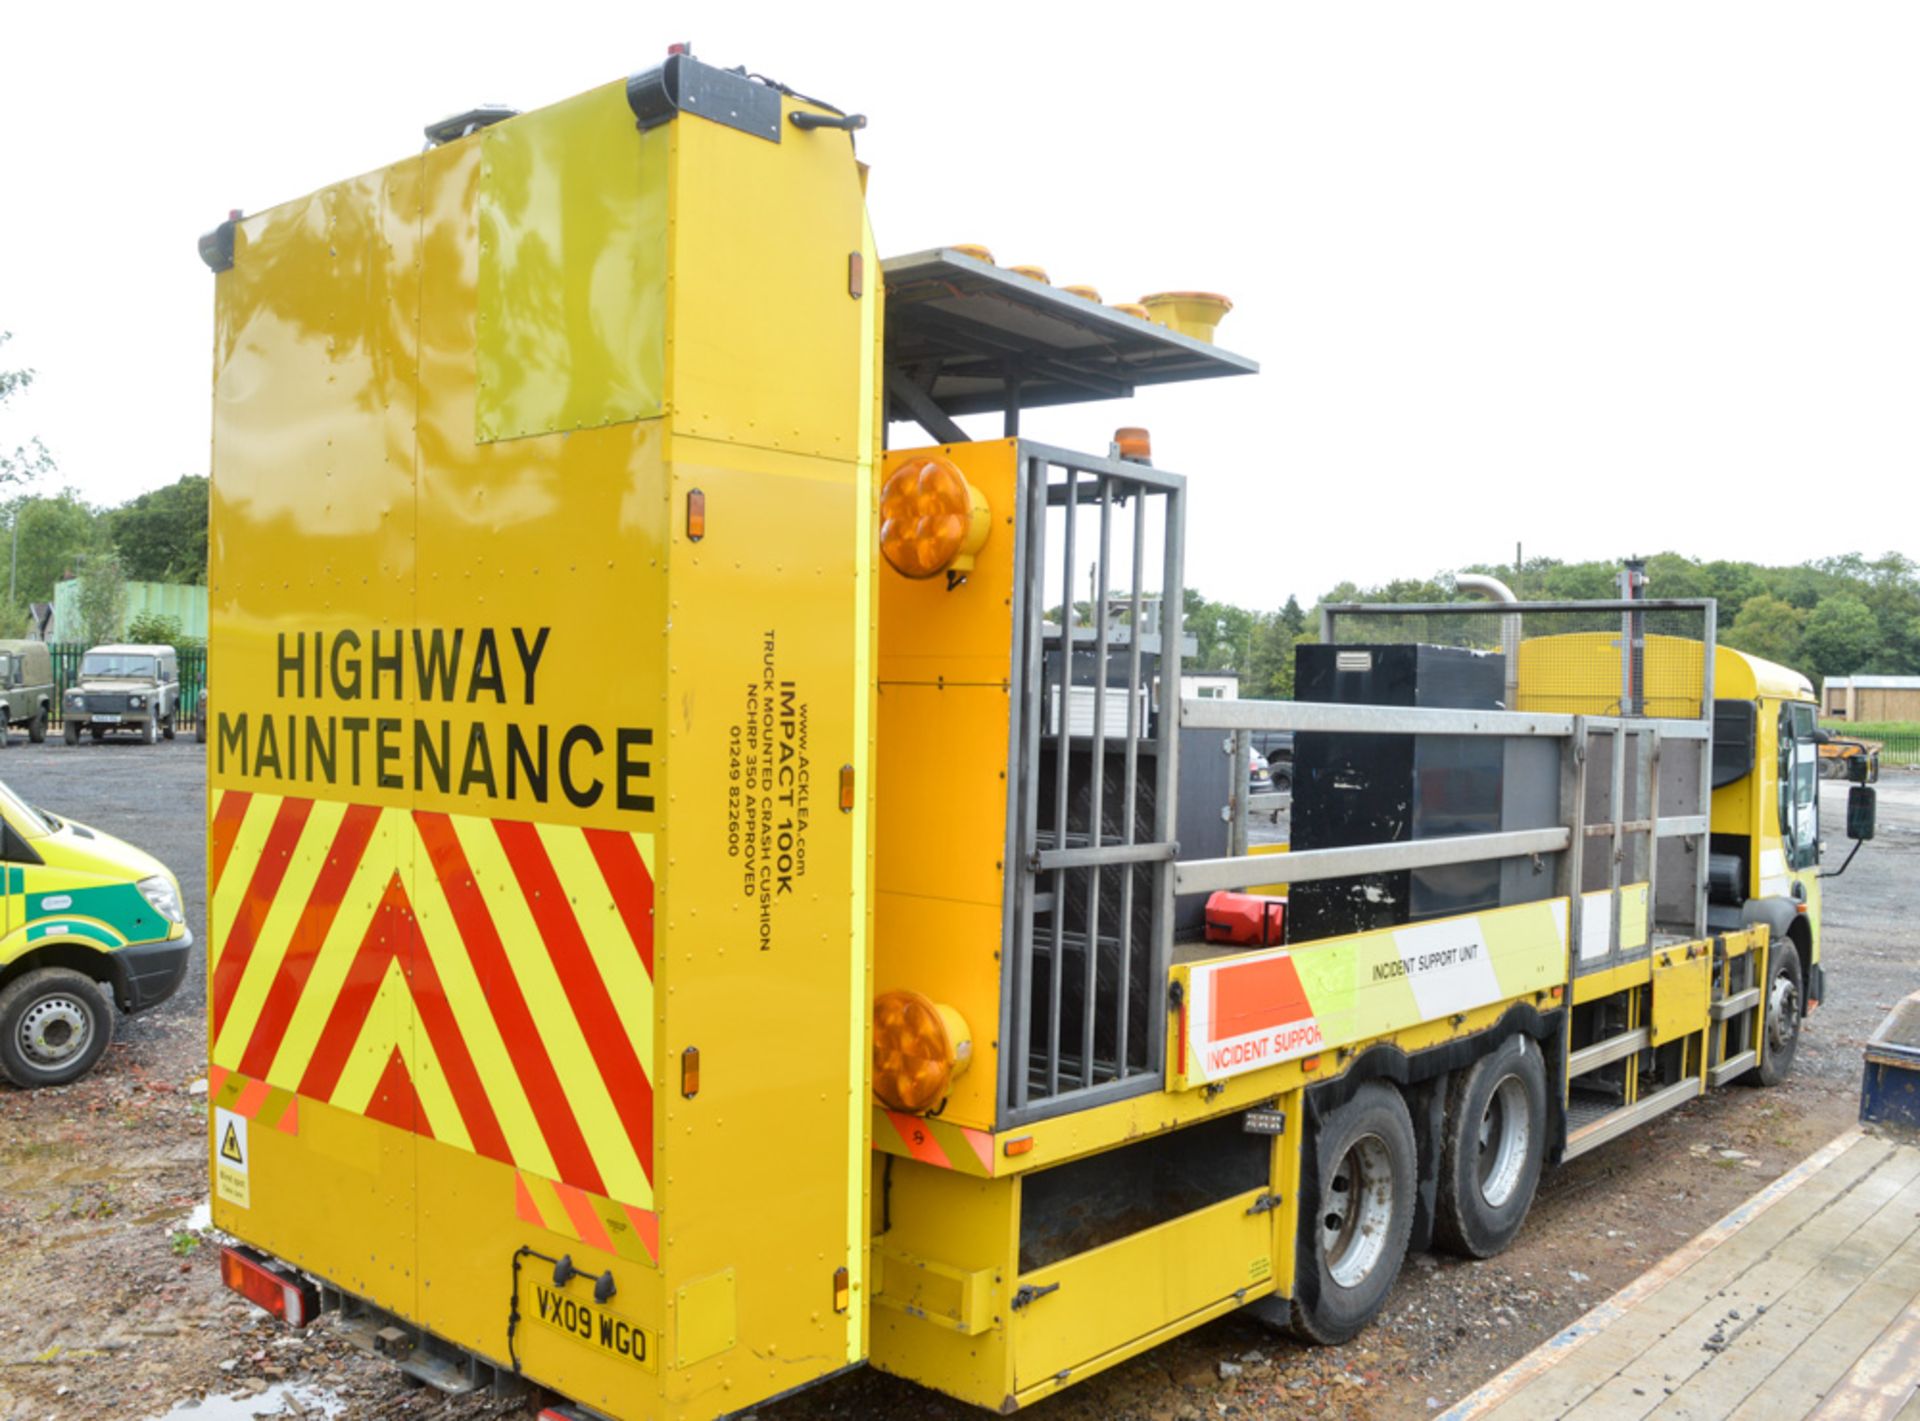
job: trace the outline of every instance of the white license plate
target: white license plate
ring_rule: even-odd
[[[95,714],[91,718],[94,723],[107,724],[117,724],[121,722],[121,714]]]

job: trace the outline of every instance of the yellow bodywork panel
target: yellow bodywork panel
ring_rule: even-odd
[[[477,211],[479,238],[476,437],[480,442],[570,431],[655,417],[663,413],[665,388],[669,128],[656,128],[636,138],[623,84],[617,82],[556,105],[533,124],[499,123],[482,132]]]
[[[1657,1046],[1706,1029],[1711,988],[1712,953],[1705,943],[1693,943],[1655,952],[1651,971],[1652,1001],[1649,1023],[1651,1044]]]
[[[216,289],[210,643],[220,682],[209,748],[209,1071],[216,1109],[248,1124],[247,1166],[215,1198],[220,1227],[444,1338],[614,1417],[704,1417],[746,1408],[865,1356],[870,882],[879,282],[849,285],[850,257],[878,273],[848,135],[782,126],[779,144],[686,114],[641,134],[616,85],[506,122],[245,220]],[[780,1160],[780,1228],[742,1229],[765,1212],[767,1161]],[[584,1277],[556,1289],[550,1261],[565,1254]],[[608,1272],[617,1291],[596,1304],[591,1279]],[[840,808],[843,771],[860,807]]]
[[[1224,1301],[1236,1304],[1272,1292],[1273,1222],[1267,1213],[1251,1207],[1263,1190],[1238,1196],[1023,1276],[1021,1282],[1040,1295],[1014,1315],[1012,1334],[1014,1391],[1059,1385],[1063,1373],[1083,1375],[1120,1358],[1109,1354]]]
[[[935,453],[955,462],[990,507],[990,532],[965,582],[950,588],[945,578],[909,579],[883,563],[880,572],[875,978],[878,990],[909,989],[956,1008],[973,1031],[973,1059],[940,1112],[942,1121],[984,1131],[996,1122],[1006,870],[1011,661],[1017,472],[1014,440],[887,452],[879,478],[912,459]],[[939,830],[928,834],[929,813]]]
[[[677,1366],[686,1367],[718,1355],[733,1347],[737,1340],[736,1285],[734,1270],[730,1268],[680,1287],[676,1295],[675,1308]]]
[[[875,1303],[938,1324],[949,1326],[966,1336],[976,1336],[993,1324],[994,1274],[990,1269],[965,1270],[883,1249],[877,1250],[873,1264],[881,1277]]]

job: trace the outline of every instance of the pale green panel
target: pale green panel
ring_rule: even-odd
[[[477,213],[480,254],[478,279],[476,441],[485,442],[623,423],[662,415],[664,408],[669,124],[639,133],[620,82],[483,131]]]
[[[1516,996],[1565,983],[1567,976],[1566,918],[1567,900],[1555,898],[1481,914],[1480,923],[1498,979],[1501,992],[1506,996]]]

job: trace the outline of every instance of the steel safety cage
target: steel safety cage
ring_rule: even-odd
[[[1231,822],[1229,857],[1178,862],[1173,873],[1176,894],[1236,890],[1278,881],[1295,883],[1393,871],[1552,855],[1555,896],[1569,899],[1569,950],[1574,976],[1616,965],[1622,955],[1621,889],[1645,882],[1649,947],[1661,920],[1694,937],[1706,936],[1716,605],[1712,599],[1608,599],[1511,603],[1337,604],[1322,609],[1322,641],[1342,641],[1340,619],[1410,619],[1430,616],[1520,618],[1510,644],[1520,642],[1527,613],[1619,617],[1623,703],[1634,703],[1630,688],[1645,679],[1643,616],[1648,613],[1680,613],[1699,618],[1697,716],[1598,715],[1244,700],[1186,699],[1180,709],[1185,727],[1228,731],[1241,757],[1253,731],[1292,731],[1551,739],[1559,743],[1559,823],[1553,826],[1246,857],[1248,796],[1239,786],[1225,808]],[[1606,891],[1606,920],[1589,922],[1580,905]],[[1591,952],[1585,938],[1605,932],[1606,952]]]
[[[1174,835],[1179,723],[1178,687],[1182,633],[1185,479],[1144,464],[1090,456],[1023,440],[1020,445],[1009,754],[1010,779],[1001,995],[999,1117],[1005,1127],[1160,1088],[1164,1073],[1165,1003],[1172,940]],[[1076,734],[1075,665],[1091,657],[1090,722]],[[1090,564],[1088,627],[1080,627],[1076,596]],[[1120,516],[1131,526],[1115,536]]]

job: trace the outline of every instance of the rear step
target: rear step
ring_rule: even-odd
[[[323,1306],[336,1313],[336,1323],[355,1344],[391,1362],[398,1370],[446,1395],[459,1396],[489,1389],[497,1396],[530,1402],[537,1395],[532,1385],[523,1378],[366,1301],[322,1283]],[[583,1416],[591,1419],[596,1414],[584,1411]]]

